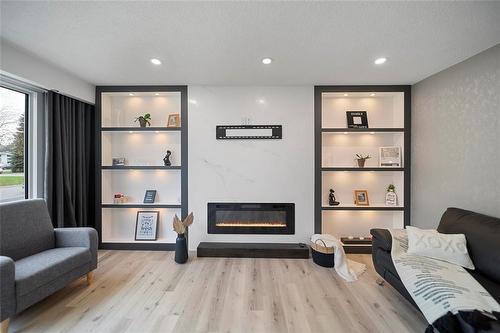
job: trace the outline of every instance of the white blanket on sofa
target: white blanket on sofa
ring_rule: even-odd
[[[398,274],[409,293],[430,324],[450,311],[451,313],[456,314],[460,311],[475,310],[481,310],[487,312],[500,311],[500,306],[486,290],[462,267],[443,261],[425,257],[407,254],[408,244],[407,232],[403,229],[391,229],[392,243],[391,256]]]

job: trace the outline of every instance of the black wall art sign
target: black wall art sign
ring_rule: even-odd
[[[350,128],[368,128],[367,112],[365,111],[346,111],[347,123],[347,127]]]

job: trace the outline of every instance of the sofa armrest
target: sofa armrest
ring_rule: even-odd
[[[97,265],[97,257],[98,239],[98,235],[96,230],[92,228],[83,227],[81,228],[55,228],[54,231],[55,233],[56,247],[86,247],[90,249],[91,255],[92,260],[90,270],[96,269]]]
[[[4,321],[6,319],[11,317],[15,314],[16,310],[15,283],[15,266],[14,262],[11,258],[4,256],[0,256],[0,321]]]
[[[370,232],[373,238],[373,242],[372,240],[373,245],[381,248],[386,251],[391,251],[392,247],[392,237],[390,233],[387,229],[371,229]]]

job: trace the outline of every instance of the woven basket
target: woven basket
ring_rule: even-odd
[[[311,250],[312,254],[313,262],[323,267],[334,267],[334,247],[327,247],[324,241],[318,238],[314,243],[311,243]]]

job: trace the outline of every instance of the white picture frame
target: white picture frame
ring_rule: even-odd
[[[158,229],[159,211],[138,211],[136,219],[135,238],[136,241],[156,241],[157,239]]]
[[[401,152],[401,147],[397,146],[389,146],[387,147],[379,147],[379,166],[382,167],[401,167],[402,165]]]

